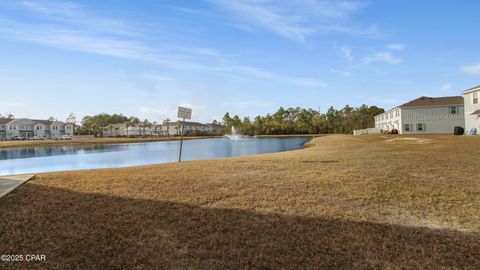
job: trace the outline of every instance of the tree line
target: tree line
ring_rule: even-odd
[[[232,126],[236,128],[241,134],[248,135],[269,135],[292,134],[330,134],[334,133],[345,134],[352,134],[353,130],[373,127],[375,122],[374,117],[379,114],[383,113],[384,109],[373,106],[364,105],[357,107],[352,107],[348,105],[343,108],[338,110],[331,106],[325,113],[321,113],[317,110],[300,108],[300,107],[286,109],[281,106],[275,113],[262,116],[256,116],[253,120],[248,117],[241,118],[237,115],[232,116],[227,112],[223,118],[223,123],[225,127],[225,131],[228,133]]]
[[[359,107],[352,107],[348,105],[338,110],[331,106],[324,114],[312,109],[306,109],[298,107],[292,108],[286,108],[280,107],[275,113],[262,116],[257,116],[253,119],[246,117],[241,118],[237,115],[232,116],[227,112],[221,122],[213,121],[214,124],[222,124],[225,128],[225,132],[229,133],[232,126],[236,128],[239,133],[246,135],[270,135],[293,134],[330,134],[335,133],[346,134],[350,134],[356,129],[361,129],[373,127],[375,122],[374,117],[384,112],[384,109],[374,106],[367,106],[365,104]],[[70,113],[65,122],[75,124],[75,134],[82,135],[101,135],[104,128],[114,124],[139,125],[139,126],[150,127],[157,125],[156,121],[150,122],[147,118],[142,121],[137,117],[133,116],[126,116],[122,114],[111,114],[103,113],[91,116],[85,116],[78,124],[75,114]],[[13,114],[4,116],[0,115],[0,117],[9,118],[14,118]],[[167,117],[163,123],[171,121]],[[57,120],[50,116],[49,120]]]
[[[127,126],[138,125],[146,127],[151,127],[157,125],[157,122],[151,122],[147,119],[141,121],[138,117],[132,116],[128,117],[121,114],[111,114],[113,115],[103,113],[92,116],[85,116],[81,121],[81,125],[75,129],[75,133],[81,135],[98,135],[103,133],[103,128],[115,124],[126,124]],[[67,117],[67,122],[76,122],[75,116],[72,114],[70,114],[69,119]]]

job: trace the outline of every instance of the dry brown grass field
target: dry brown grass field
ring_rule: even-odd
[[[307,149],[257,156],[117,169],[110,169],[42,174],[0,201],[0,254],[45,254],[48,261],[41,263],[0,263],[2,269],[40,268],[57,269],[148,269],[156,268],[223,269],[255,268],[267,269],[480,269],[480,138],[444,136],[399,137],[381,136],[337,136],[317,137]]]

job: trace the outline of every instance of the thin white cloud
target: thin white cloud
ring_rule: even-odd
[[[468,74],[480,74],[480,63],[477,64],[469,65],[464,66],[460,68],[460,72]]]
[[[350,62],[353,62],[354,60],[354,58],[352,52],[352,48],[349,46],[344,45],[339,48],[342,54],[342,56]]]
[[[31,42],[68,50],[124,58],[138,61],[151,62],[166,68],[173,69],[222,73],[231,73],[243,76],[252,76],[258,78],[278,81],[313,87],[322,87],[327,86],[324,82],[313,78],[292,76],[277,74],[254,67],[240,65],[231,63],[222,53],[217,50],[209,48],[189,48],[180,46],[162,47],[149,45],[141,36],[132,35],[128,32],[117,31],[117,28],[101,27],[83,22],[90,20],[95,22],[111,20],[105,19],[101,20],[94,16],[89,14],[85,8],[72,4],[61,3],[58,7],[48,2],[38,2],[25,1],[27,8],[50,17],[53,13],[59,17],[66,17],[70,14],[80,13],[76,20],[72,19],[67,23],[50,21],[43,23],[24,23],[11,20],[4,20],[0,22],[0,37],[7,39]],[[115,25],[123,26],[124,22],[119,22]],[[48,5],[42,5],[38,3],[49,3]],[[111,29],[107,34],[105,29]],[[128,25],[126,29],[133,28]]]
[[[256,67],[246,66],[231,63],[220,51],[210,48],[191,48],[179,46],[150,46],[143,36],[133,34],[140,32],[134,27],[124,22],[94,16],[86,9],[79,5],[67,2],[35,1],[21,1],[19,7],[44,17],[44,22],[27,23],[4,19],[0,21],[0,38],[23,41],[41,44],[68,50],[104,55],[154,63],[169,68],[184,70],[223,73],[227,74],[231,73],[243,76],[251,76],[259,78],[291,83],[313,87],[322,87],[326,86],[325,82],[312,78],[276,74]],[[167,78],[156,77],[157,80],[166,80]],[[129,30],[123,32],[123,28]],[[151,75],[149,79],[154,79]]]
[[[387,52],[381,51],[382,52],[378,52],[370,56],[365,57],[364,60],[365,64],[370,64],[374,62],[382,62],[390,64],[399,64],[403,62],[403,60],[402,59],[397,57],[393,54],[391,52]]]
[[[130,24],[123,21],[105,18],[94,15],[82,6],[78,4],[70,2],[37,0],[37,1],[26,1],[20,1],[18,7],[23,9],[40,18],[47,22],[55,22],[72,23],[78,26],[93,29],[97,32],[135,36],[139,35],[139,31],[130,26]],[[43,17],[39,17],[39,16],[43,15]]]
[[[406,46],[405,44],[394,43],[386,45],[387,49],[394,50],[400,50],[398,51],[404,50]]]
[[[225,68],[242,73],[247,74],[253,75],[257,77],[272,80],[280,81],[307,86],[316,87],[325,87],[328,85],[324,81],[312,78],[282,75],[277,74],[253,67],[245,66],[234,65],[230,66],[225,67]]]
[[[337,74],[344,77],[351,77],[352,74],[350,72],[338,70],[336,69],[329,69],[329,71],[335,74]]]
[[[232,0],[228,1],[218,0],[212,0],[210,1],[235,14],[245,23],[254,24],[260,27],[274,32],[284,37],[299,41],[304,41],[305,36],[313,32],[314,30],[310,28],[302,26],[297,22],[281,13],[282,11],[272,6],[262,5],[262,2],[255,2],[239,0]]]
[[[229,21],[233,18],[236,22],[234,25],[240,24],[243,29],[250,29],[251,27],[271,31],[283,37],[296,41],[303,42],[307,36],[317,32],[337,32],[357,35],[368,36],[379,35],[378,27],[364,29],[349,25],[344,24],[344,18],[357,11],[365,5],[358,1],[338,1],[326,0],[322,1],[312,0],[270,1],[234,0],[225,1],[223,0],[210,0],[208,1],[219,7],[228,14],[224,19]]]

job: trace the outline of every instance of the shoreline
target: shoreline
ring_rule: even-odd
[[[55,146],[64,146],[81,145],[104,144],[114,144],[135,143],[150,142],[173,141],[177,141],[181,139],[181,137],[160,137],[158,138],[152,137],[150,138],[101,138],[70,140],[44,140],[8,141],[0,141],[0,149],[3,150],[18,148],[42,147]],[[221,138],[224,136],[197,136],[193,137],[184,137],[184,140],[204,139]]]
[[[0,150],[4,150],[18,148],[42,147],[55,146],[89,145],[96,144],[112,144],[135,143],[150,142],[173,141],[177,141],[181,139],[181,137],[150,137],[146,138],[96,138],[65,140],[36,140],[14,141],[0,141]],[[321,136],[326,136],[323,134],[316,134],[312,135],[300,134],[291,134],[287,135],[263,135],[251,136],[255,138],[280,138],[303,137],[311,137],[314,139]],[[193,137],[184,137],[184,140],[207,139],[218,138],[222,138],[225,136],[195,136]]]
[[[16,176],[28,174],[41,175],[39,174],[61,173],[65,173],[78,171],[82,171],[86,172],[96,170],[104,170],[136,168],[140,167],[149,166],[156,166],[164,164],[175,164],[179,162],[175,161],[169,161],[167,162],[161,162],[149,164],[150,163],[145,164],[125,166],[121,167],[102,167],[96,168],[74,169],[67,169],[59,171],[30,172],[26,172],[20,173],[0,175],[0,177],[5,176]],[[227,159],[238,158],[246,158],[265,155],[279,153],[283,153],[295,151],[300,151],[315,146],[314,138],[309,138],[297,149],[283,150],[271,152],[250,154],[248,155],[234,156],[214,157],[201,159],[187,160],[181,162],[207,161],[211,161]],[[223,138],[223,136],[218,136],[216,137],[188,137],[187,141],[188,140],[202,139]],[[302,138],[302,136],[284,136],[280,138]],[[104,143],[107,144],[135,143],[138,142],[118,142],[116,143]],[[1,149],[0,150],[19,149],[17,148],[9,148]],[[273,136],[272,137],[268,136],[263,138],[277,138]],[[163,141],[177,141],[175,140],[160,140]],[[148,142],[156,142],[154,141],[145,141]],[[84,144],[75,144],[78,145],[86,145]],[[39,146],[42,147],[48,147],[46,146]],[[95,144],[101,144],[100,142]]]

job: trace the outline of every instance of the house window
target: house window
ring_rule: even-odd
[[[474,92],[473,93],[473,104],[478,104],[478,91]]]
[[[458,114],[458,106],[451,106],[449,107],[450,111],[450,114]]]
[[[422,132],[426,131],[426,125],[423,123],[418,123],[417,126],[417,131]]]
[[[407,133],[408,132],[412,131],[412,125],[410,124],[406,124],[404,125],[404,129]]]

